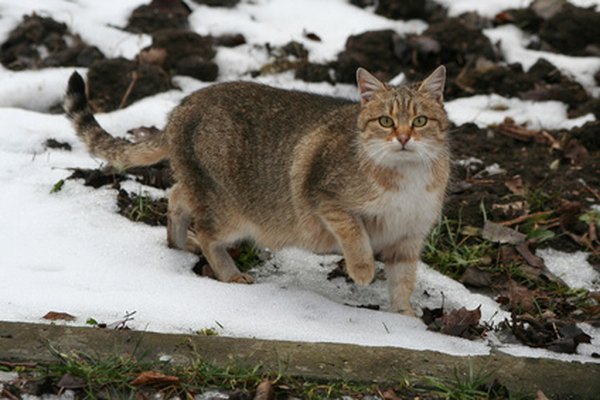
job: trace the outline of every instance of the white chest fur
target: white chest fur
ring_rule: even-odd
[[[409,174],[403,177],[397,189],[393,190],[388,190],[378,187],[379,195],[372,201],[366,204],[361,212],[364,217],[366,227],[369,232],[372,247],[375,252],[398,241],[403,238],[410,237],[424,238],[437,220],[441,208],[442,188],[431,188],[432,177],[430,171],[426,170],[413,171]]]

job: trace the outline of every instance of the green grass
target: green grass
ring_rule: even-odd
[[[152,201],[148,194],[141,194],[141,193],[137,195],[135,203],[131,208],[128,213],[127,218],[135,222],[138,222],[146,220],[156,213],[152,205]]]
[[[471,359],[469,359],[466,373],[462,374],[455,369],[454,379],[444,379],[429,377],[426,380],[433,389],[433,391],[439,394],[443,399],[454,400],[469,400],[494,399],[517,398],[510,395],[506,388],[494,382],[492,373],[483,369],[476,372]]]
[[[493,398],[497,399],[506,398],[498,395],[497,388],[489,385],[493,374],[475,370],[469,359],[467,374],[455,373],[454,379],[409,375],[400,377],[395,384],[369,383],[335,380],[324,380],[301,378],[287,375],[282,371],[268,371],[259,365],[249,368],[233,362],[229,367],[216,366],[204,361],[198,356],[185,365],[174,365],[169,362],[144,360],[143,356],[136,356],[136,351],[128,355],[91,355],[83,353],[63,353],[51,347],[52,352],[57,360],[53,363],[32,367],[13,369],[21,373],[22,379],[45,384],[49,388],[54,386],[68,374],[71,383],[76,381],[76,397],[92,399],[105,398],[120,399],[139,398],[142,392],[146,394],[160,393],[165,398],[189,398],[209,390],[217,390],[221,392],[244,394],[242,398],[253,398],[255,390],[261,382],[268,381],[273,385],[276,399],[296,398],[313,400],[324,399],[339,399],[345,396],[354,399],[361,399],[368,395],[381,397],[384,392],[393,391],[401,398],[452,399],[468,400]],[[154,381],[144,386],[135,385],[135,379],[148,370],[169,378],[164,382]],[[509,393],[503,388],[502,394]]]
[[[230,252],[236,264],[241,272],[247,272],[251,269],[261,264],[264,261],[260,258],[259,251],[253,243],[249,241],[242,241],[233,248]]]
[[[455,221],[444,218],[434,227],[427,240],[424,247],[423,260],[427,263],[441,272],[457,280],[465,271],[470,266],[490,265],[493,261],[493,257],[494,244],[479,237],[479,230],[476,228],[462,225],[460,220]]]

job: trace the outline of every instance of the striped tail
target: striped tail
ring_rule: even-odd
[[[154,164],[168,158],[169,147],[164,134],[159,133],[137,143],[133,143],[121,138],[116,138],[112,136],[101,127],[95,118],[88,104],[85,92],[85,84],[83,78],[75,71],[69,80],[64,103],[64,109],[68,117],[72,122],[77,134],[85,143],[90,153],[105,160],[114,167],[121,170],[137,166],[146,166]]]

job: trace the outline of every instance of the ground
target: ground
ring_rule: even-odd
[[[66,24],[40,14],[27,14],[3,35],[0,56],[5,71],[36,71],[64,66],[87,68],[88,95],[96,113],[116,113],[151,96],[177,89],[177,82],[209,82],[239,78],[275,83],[289,79],[321,84],[329,95],[351,93],[355,69],[361,65],[383,80],[422,79],[438,65],[447,65],[448,77],[445,94],[452,125],[450,131],[453,167],[442,219],[432,233],[422,257],[429,266],[496,301],[511,316],[501,323],[488,325],[477,308],[424,307],[422,320],[434,331],[476,340],[492,332],[504,341],[571,354],[593,339],[578,324],[600,328],[599,282],[576,287],[549,269],[541,255],[552,249],[570,253],[585,252],[588,264],[600,273],[600,135],[598,85],[600,77],[599,13],[592,8],[567,4],[559,7],[550,1],[538,1],[528,7],[458,14],[444,2],[392,2],[353,1],[349,12],[364,12],[380,16],[375,28],[349,34],[342,49],[329,58],[318,52],[318,44],[326,39],[328,32],[304,30],[300,40],[260,42],[236,32],[225,33],[214,27],[215,34],[197,24],[208,16],[230,18],[245,3],[212,1],[208,7],[176,1],[151,1],[131,11],[122,31],[147,34],[148,44],[131,56],[106,55],[98,43],[88,44]],[[167,162],[153,167],[126,171],[76,166],[53,186],[52,193],[60,193],[66,181],[102,189],[111,188],[118,212],[133,221],[162,226],[166,224],[166,192],[173,183]],[[246,244],[230,250],[242,268],[255,268],[257,275],[274,273],[273,262],[260,269],[268,255]],[[248,46],[248,54],[260,53],[240,75],[229,57],[239,47]],[[470,121],[461,117],[465,110],[456,106],[462,101],[480,95],[484,106]],[[394,28],[394,21],[420,19],[425,25],[407,33]],[[156,132],[157,127],[129,125],[131,141]],[[69,140],[49,138],[44,149],[72,152]],[[133,180],[161,190],[155,195],[132,191],[127,184]],[[329,280],[344,278],[343,261],[332,262]],[[553,100],[551,111],[531,117],[530,108]],[[61,113],[59,98],[37,111],[47,114]],[[201,256],[193,271],[200,275],[211,275]],[[519,60],[510,41],[522,35]],[[507,114],[490,122],[484,113]],[[379,305],[359,302],[352,305],[378,309]],[[584,355],[599,358],[595,349]],[[532,60],[529,52],[543,55]]]

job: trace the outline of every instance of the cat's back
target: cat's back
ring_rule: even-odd
[[[290,173],[294,159],[298,157],[299,145],[302,139],[334,121],[338,129],[336,135],[354,135],[358,105],[348,100],[299,91],[281,89],[250,82],[230,82],[216,84],[191,94],[172,112],[167,130],[171,147],[171,159],[178,181],[184,181],[186,185],[195,186],[197,182],[204,186],[227,188],[222,195],[236,197],[237,206],[250,212],[257,207],[275,210],[289,208]]]
[[[270,130],[285,127],[292,131],[297,130],[305,130],[313,125],[322,123],[321,118],[333,111],[352,104],[350,100],[301,91],[277,88],[253,82],[237,81],[216,84],[197,91],[184,99],[179,108],[183,111],[192,111],[190,117],[217,120],[222,119],[230,119],[247,128],[242,131],[247,131],[251,127]]]

